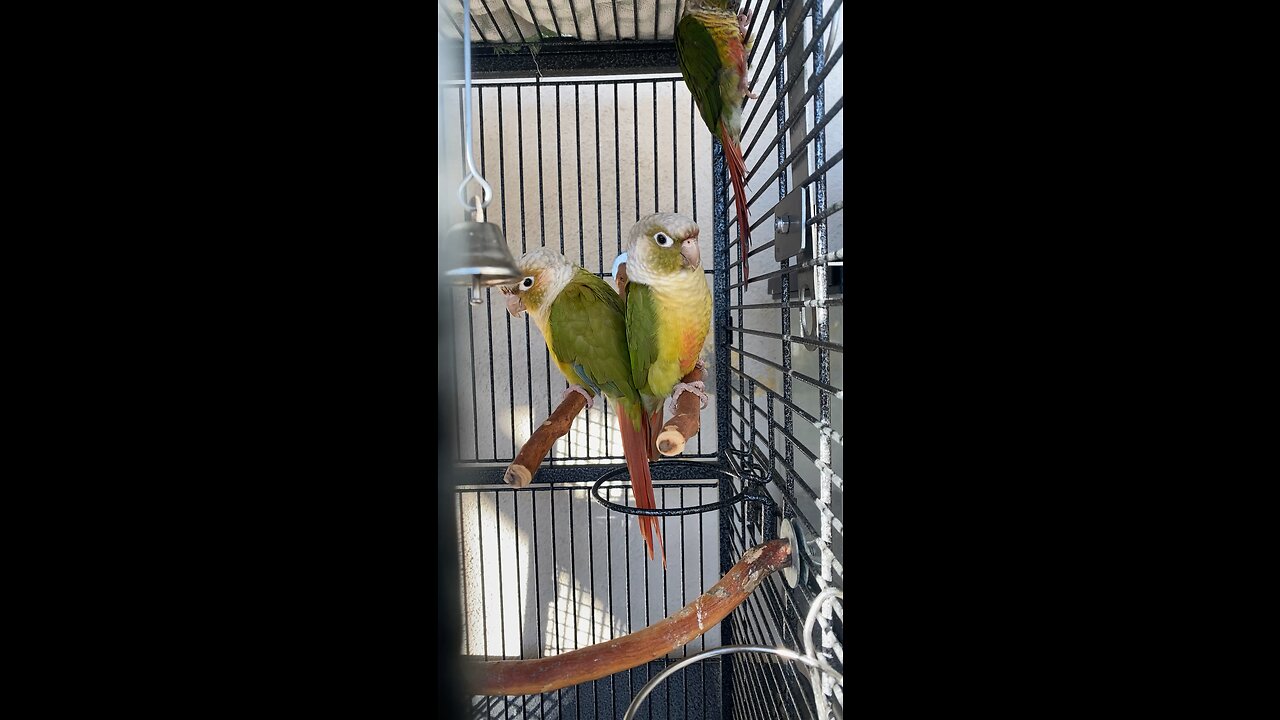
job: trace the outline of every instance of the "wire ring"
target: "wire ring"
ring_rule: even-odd
[[[755,494],[749,492],[749,485],[736,495],[729,499],[687,508],[655,509],[636,508],[611,502],[603,498],[600,493],[601,485],[608,480],[621,477],[628,472],[626,466],[605,472],[592,486],[592,495],[597,502],[608,509],[626,514],[645,516],[677,516],[699,514],[728,507],[741,501],[758,498]],[[662,462],[659,467],[680,464],[704,469],[710,474],[718,474],[725,478],[734,478],[738,477],[722,468],[687,460],[668,460]]]
[[[689,657],[657,674],[636,694],[623,717],[623,720],[634,720],[639,709],[640,704],[652,691],[657,685],[676,671],[693,664],[705,658],[728,654],[751,652],[757,652],[775,655],[802,663],[810,667],[832,675],[843,684],[843,675],[825,664],[806,656],[787,649],[763,646],[741,645],[731,645],[712,649]]]

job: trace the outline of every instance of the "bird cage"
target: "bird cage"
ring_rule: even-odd
[[[793,566],[768,576],[722,621],[670,653],[604,677],[542,693],[471,696],[468,711],[476,718],[619,718],[656,674],[703,653],[708,655],[661,680],[638,707],[641,718],[842,718],[843,685],[812,666],[760,652],[710,653],[738,645],[786,648],[803,655],[808,636],[820,661],[843,673],[843,604],[830,596],[843,589],[843,47],[839,24],[842,0],[746,1],[740,11],[750,14],[748,76],[758,98],[746,100],[740,144],[746,164],[751,230],[749,283],[744,280],[741,240],[724,150],[705,125],[678,68],[674,35],[686,1],[472,0],[468,14],[459,0],[438,1],[439,41],[449,49],[470,34],[473,78],[468,96],[461,79],[440,84],[438,147],[443,179],[462,179],[465,108],[471,107],[476,167],[493,189],[484,219],[499,226],[513,256],[549,247],[612,284],[625,232],[640,218],[654,212],[683,213],[700,224],[703,268],[713,297],[712,327],[704,353],[707,398],[699,430],[678,456],[651,464],[667,564],[648,559],[634,518],[615,409],[604,396],[573,419],[524,488],[503,481],[522,447],[555,410],[567,383],[528,316],[509,316],[497,288],[451,288],[445,315],[452,348],[446,387],[457,410],[454,446],[463,660],[534,660],[614,641],[668,618],[696,600],[758,545],[781,537],[790,543]],[[468,219],[456,203],[440,207],[450,223]]]

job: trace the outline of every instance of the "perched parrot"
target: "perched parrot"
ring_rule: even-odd
[[[627,239],[626,270],[628,281],[622,290],[625,305],[626,331],[632,381],[643,403],[648,440],[646,448],[652,457],[663,426],[663,403],[670,396],[689,390],[706,402],[702,381],[686,384],[681,380],[697,363],[711,324],[712,300],[701,263],[698,241],[699,226],[684,215],[664,213],[644,217],[631,228]]]
[[[740,248],[745,288],[749,279],[748,254],[750,243],[750,228],[745,163],[739,143],[744,99],[758,97],[749,89],[747,77],[747,30],[749,23],[747,15],[737,13],[732,4],[737,0],[690,0],[675,32],[677,59],[684,79],[704,121],[714,136],[720,139],[726,156],[730,179],[734,192],[738,224],[741,234]]]
[[[619,295],[600,278],[575,265],[559,253],[543,248],[526,253],[517,263],[523,278],[516,284],[502,287],[508,310],[514,316],[528,311],[545,339],[550,355],[571,385],[565,393],[577,392],[585,395],[589,408],[601,392],[616,403],[625,459],[638,508],[656,508],[646,446],[648,439],[641,397],[632,381],[623,305]],[[640,531],[652,560],[654,556],[653,535],[661,542],[661,534],[657,517],[638,516]]]

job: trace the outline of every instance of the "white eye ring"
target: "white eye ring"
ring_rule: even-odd
[[[657,232],[654,237],[655,242],[661,247],[670,247],[674,245],[674,240],[668,235],[662,232]]]
[[[532,287],[535,280],[533,276],[528,276],[523,279],[521,286],[527,289]]]

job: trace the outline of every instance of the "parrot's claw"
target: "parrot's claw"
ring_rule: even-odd
[[[701,409],[706,409],[708,402],[708,397],[705,391],[705,383],[702,381],[695,381],[691,383],[686,383],[682,382],[675,385],[673,389],[673,393],[667,401],[666,411],[668,415],[673,416],[677,414],[676,409],[676,404],[681,394],[685,392],[689,392],[700,398],[700,405]]]
[[[746,40],[750,24],[750,16],[745,13],[737,15],[738,26],[743,39]]]
[[[561,394],[559,401],[562,402],[571,394],[576,392],[582,395],[586,400],[586,408],[590,410],[593,406],[595,398],[584,388],[578,385],[571,385]]]

